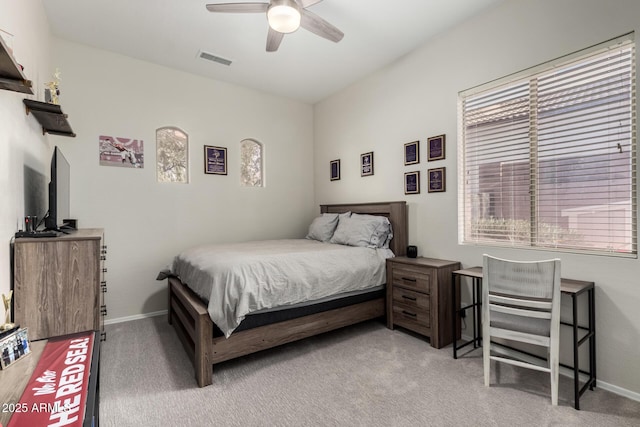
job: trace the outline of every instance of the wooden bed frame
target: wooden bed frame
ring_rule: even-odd
[[[213,337],[213,323],[207,311],[207,307],[199,297],[176,278],[170,277],[168,281],[169,287],[169,301],[168,320],[174,327],[194,365],[197,382],[200,387],[212,384],[213,364],[221,362],[294,341],[385,315],[385,302],[384,297],[369,301],[327,311],[233,333],[229,338]],[[377,203],[325,205],[320,206],[322,213],[341,213],[349,211],[356,213],[387,216],[392,224],[394,237],[389,246],[396,256],[401,256],[406,254],[408,227],[406,201]]]

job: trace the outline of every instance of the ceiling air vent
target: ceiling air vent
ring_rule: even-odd
[[[211,61],[215,62],[228,66],[232,63],[232,61],[215,55],[204,51],[200,51],[198,55],[200,58]]]

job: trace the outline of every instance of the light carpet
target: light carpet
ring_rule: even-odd
[[[640,426],[640,403],[597,388],[582,395],[580,412],[573,408],[573,384],[571,379],[561,376],[558,407],[551,406],[548,374],[502,364],[494,364],[492,386],[484,387],[481,350],[456,360],[452,359],[450,346],[440,350],[432,348],[426,340],[402,330],[389,330],[380,321],[371,321],[300,341],[214,366],[213,386],[197,388],[192,366],[178,338],[165,316],[107,325],[107,340],[101,346],[100,421],[102,426],[427,426]]]

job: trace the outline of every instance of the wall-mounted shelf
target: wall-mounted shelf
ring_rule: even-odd
[[[67,115],[63,113],[59,105],[41,102],[28,99],[24,99],[23,101],[26,107],[27,114],[32,113],[34,116],[42,126],[43,130],[43,134],[47,133],[56,135],[72,137],[76,136],[69,124],[67,120]]]
[[[26,78],[22,71],[21,67],[15,60],[1,37],[0,38],[0,89],[8,90],[22,93],[33,94],[31,87],[32,86],[32,82]]]

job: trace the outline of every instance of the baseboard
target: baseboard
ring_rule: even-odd
[[[618,395],[629,398],[629,399],[640,402],[640,393],[635,392],[598,380],[596,380],[596,386],[603,389],[611,392]]]
[[[146,318],[154,317],[158,316],[167,315],[168,309],[159,311],[130,316],[127,316],[113,319],[105,320],[104,324],[107,325],[125,322],[143,319]]]

